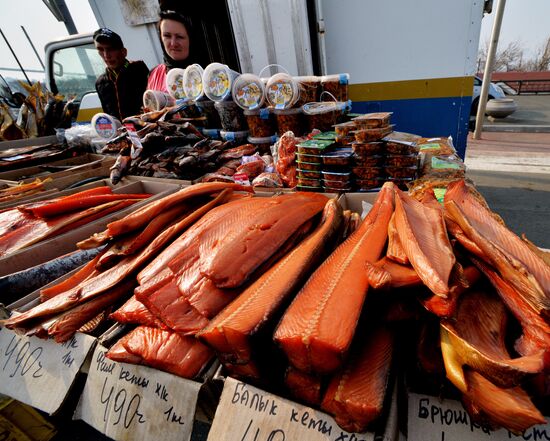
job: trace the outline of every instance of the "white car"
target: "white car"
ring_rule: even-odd
[[[471,115],[476,115],[479,101],[479,97],[481,92],[482,80],[476,76],[474,78],[474,84],[472,100],[471,111]],[[504,92],[501,87],[493,83],[490,83],[488,92],[488,96],[487,100],[505,98],[506,96]]]

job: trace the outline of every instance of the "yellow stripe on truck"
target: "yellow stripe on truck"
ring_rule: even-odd
[[[461,77],[398,81],[355,84],[350,84],[349,89],[350,99],[355,102],[414,99],[458,97],[465,96],[472,96],[474,80],[473,76]]]
[[[86,122],[90,122],[95,114],[103,112],[101,107],[98,108],[90,108],[84,109],[80,108],[77,116],[76,121],[77,123]]]

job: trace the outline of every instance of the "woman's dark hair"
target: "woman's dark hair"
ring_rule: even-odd
[[[162,20],[167,19],[176,21],[183,24],[187,31],[189,38],[189,54],[187,58],[181,61],[173,60],[168,54],[161,39],[161,45],[164,56],[164,62],[168,69],[175,68],[175,67],[184,68],[195,63],[201,64],[204,68],[204,59],[205,52],[203,48],[203,43],[200,38],[198,38],[192,19],[174,10],[161,10],[160,14],[160,19],[158,23],[158,27],[159,35],[161,35],[160,27]]]

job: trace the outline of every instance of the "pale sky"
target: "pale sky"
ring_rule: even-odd
[[[25,69],[40,71],[41,67],[21,28],[22,24],[43,59],[45,42],[68,35],[63,23],[57,22],[41,0],[0,0],[0,27],[10,42]],[[512,41],[518,40],[525,46],[527,56],[543,43],[550,34],[550,0],[507,0],[502,26],[499,47],[503,47]],[[68,6],[78,31],[82,33],[94,31],[98,26],[87,0],[65,0]],[[486,15],[482,21],[480,45],[489,40],[498,0],[494,0],[493,14]],[[2,38],[0,38],[0,68],[17,68],[18,66]],[[0,74],[7,76],[23,77],[16,72],[8,72],[0,69]],[[31,78],[41,79],[42,75],[38,73],[28,72]]]

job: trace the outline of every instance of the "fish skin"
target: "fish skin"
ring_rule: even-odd
[[[423,282],[434,294],[444,297],[448,296],[449,288],[448,284],[451,271],[456,261],[454,253],[448,237],[442,211],[419,202],[400,190],[396,190],[395,225],[397,229],[400,241],[411,264]]]
[[[485,378],[480,374],[472,370],[465,370],[465,376],[468,389],[464,395],[467,400],[472,403],[479,409],[496,425],[507,429],[516,434],[520,434],[532,426],[538,424],[545,424],[546,420],[534,405],[525,391],[519,387],[508,388],[508,389],[498,387]]]
[[[217,229],[222,230],[233,231],[219,239],[210,240],[201,242],[200,248],[201,256],[201,273],[210,279],[220,288],[234,288],[243,284],[257,267],[274,253],[293,233],[300,226],[321,211],[327,202],[326,196],[319,194],[299,192],[268,198],[269,202],[264,211],[242,213],[242,220],[247,227],[238,229],[231,228],[230,219],[223,219]],[[243,219],[248,214],[253,219]]]
[[[181,336],[174,332],[143,326],[139,326],[113,345],[106,355],[109,359],[120,362],[145,365],[189,379],[195,378],[213,357],[213,352],[207,347],[194,338]]]
[[[331,373],[340,367],[351,343],[368,289],[368,282],[365,268],[365,261],[375,262],[379,259],[386,242],[388,225],[394,206],[394,196],[395,188],[392,183],[385,183],[373,207],[358,229],[329,256],[311,276],[284,314],[274,334],[274,340],[283,350],[293,366],[304,372]]]
[[[8,304],[21,297],[45,285],[93,259],[100,251],[98,248],[89,250],[78,250],[21,271],[10,274],[0,277],[0,284],[1,300],[3,304]]]
[[[520,292],[536,311],[550,317],[550,268],[539,255],[533,252],[525,242],[502,224],[495,219],[492,212],[471,195],[466,188],[464,181],[459,181],[449,186],[445,196],[445,209],[456,223],[457,222],[468,238],[474,242],[483,252],[483,256],[478,256],[497,269],[500,274]]]
[[[259,332],[302,283],[322,257],[324,249],[339,231],[342,220],[342,209],[335,200],[329,200],[325,205],[323,218],[317,229],[289,252],[247,288],[227,307],[219,314],[202,330],[196,336],[212,347],[219,353],[224,353],[224,359],[229,359],[235,363],[242,364],[250,362],[253,358],[250,337]]]
[[[455,355],[460,361],[483,375],[494,384],[500,387],[507,388],[518,386],[527,376],[539,373],[544,369],[544,349],[532,355],[515,358],[511,358],[506,348],[505,341],[507,322],[507,311],[504,305],[499,299],[483,291],[473,290],[463,295],[460,302],[454,318],[443,320],[441,325],[447,333],[449,342],[454,348]]]
[[[334,375],[323,398],[321,406],[323,410],[333,415],[339,426],[349,432],[364,432],[369,424],[381,415],[390,373],[394,341],[393,334],[387,329],[381,327],[372,331],[358,347],[358,351],[353,354],[340,373]]]

